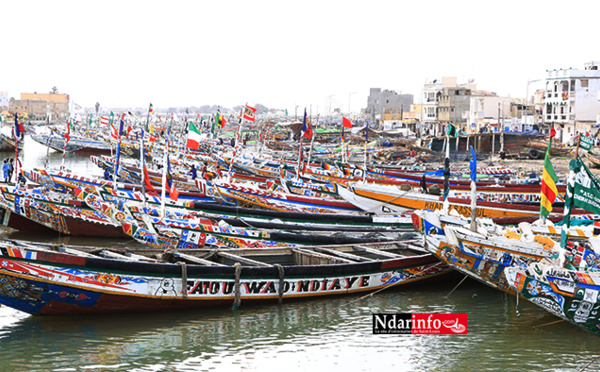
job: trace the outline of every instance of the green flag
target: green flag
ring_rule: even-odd
[[[578,207],[595,214],[600,214],[600,181],[592,174],[579,156],[577,158],[570,161],[569,165],[570,173],[567,182],[567,186],[564,209],[563,226],[561,234],[561,248],[566,246],[567,235],[566,231],[570,226],[570,218],[572,207]]]
[[[447,132],[449,136],[456,137],[457,135],[457,129],[453,124],[449,123],[448,126],[448,132]]]

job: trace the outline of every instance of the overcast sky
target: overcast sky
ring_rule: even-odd
[[[315,113],[338,107],[344,112],[364,109],[371,86],[414,95],[417,104],[424,81],[445,76],[457,76],[459,84],[473,78],[479,89],[524,98],[528,79],[544,79],[548,69],[570,68],[581,69],[586,61],[600,60],[598,17],[600,1],[547,1],[514,0],[494,1],[363,1],[247,1],[131,1],[39,1],[11,0],[2,4],[3,51],[0,90],[18,99],[22,92],[49,92],[54,85],[79,105],[89,107],[98,102],[104,107],[142,107],[152,103],[159,108],[211,105],[233,106],[259,103],[271,108],[287,109],[292,115],[297,105],[299,114],[305,107]],[[543,85],[539,82],[531,84],[529,93]]]

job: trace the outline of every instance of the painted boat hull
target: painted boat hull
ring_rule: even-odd
[[[2,243],[0,250],[0,303],[34,315],[58,315],[153,311],[233,305],[238,292],[242,304],[246,303],[283,300],[355,293],[370,291],[393,285],[409,283],[445,273],[448,269],[430,254],[411,257],[344,264],[294,266],[242,267],[236,276],[236,268],[232,266],[183,265],[170,263],[129,262],[121,260],[79,256]]]

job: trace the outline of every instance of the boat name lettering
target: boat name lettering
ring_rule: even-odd
[[[283,281],[283,293],[291,292],[304,293],[350,289],[354,287],[368,287],[370,284],[370,276],[316,279],[311,279],[292,281]],[[221,294],[229,295],[234,293],[235,281],[221,281],[187,280],[187,293],[190,295],[205,295],[210,294],[214,295]],[[279,286],[277,279],[276,281],[241,281],[240,286],[245,294],[277,294]]]
[[[573,279],[569,273],[568,271],[556,270],[552,268],[546,274],[547,276],[552,277],[564,279],[568,280],[572,280]]]

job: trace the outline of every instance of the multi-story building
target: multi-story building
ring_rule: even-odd
[[[457,84],[457,77],[443,77],[440,79],[435,79],[425,84],[423,88],[422,117],[424,130],[431,135],[442,135],[449,121],[466,127],[469,108],[471,91],[476,90],[476,85],[471,82],[464,84]]]
[[[444,87],[438,103],[438,120],[445,124],[452,123],[461,131],[466,131],[468,115],[467,115],[470,110],[471,89],[463,86],[456,87]]]
[[[496,131],[505,130],[505,126],[508,125],[510,131],[512,126],[511,103],[510,97],[500,97],[493,93],[485,91],[473,91],[470,97],[468,120],[470,124],[467,133],[477,133],[489,130],[494,130]]]
[[[9,102],[9,112],[12,113],[26,114],[28,118],[35,119],[44,119],[49,115],[55,118],[61,118],[68,117],[69,113],[69,94],[58,94],[50,93],[46,94],[32,93],[21,93],[21,100],[13,100]]]
[[[414,96],[410,94],[400,94],[391,90],[381,90],[381,88],[370,88],[370,94],[367,101],[367,106],[364,112],[368,118],[375,121],[384,120],[386,114],[399,116],[405,110],[409,110],[410,106],[413,102]]]
[[[557,132],[557,137],[564,143],[568,142],[580,132],[588,132],[597,121],[597,116],[600,111],[600,103],[597,98],[600,91],[600,62],[589,62],[584,65],[584,70],[564,69],[547,71],[545,94],[544,120],[546,125],[554,125]]]

